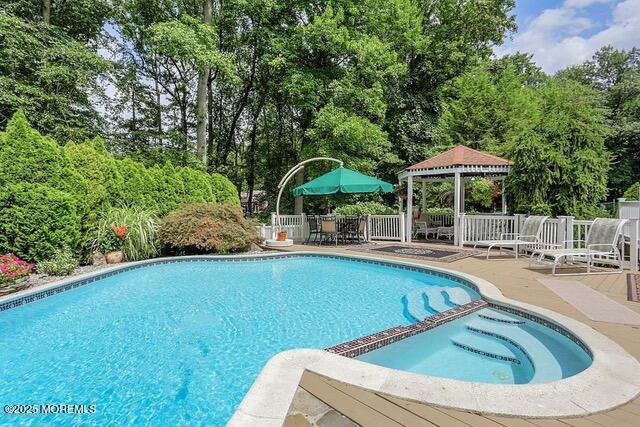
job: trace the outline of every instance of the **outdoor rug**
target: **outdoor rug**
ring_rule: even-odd
[[[481,251],[469,250],[461,250],[452,248],[442,249],[438,249],[431,247],[424,247],[397,245],[366,244],[347,249],[348,250],[373,254],[382,254],[399,257],[448,263],[479,254]]]
[[[577,281],[571,280],[541,279],[536,279],[541,283],[559,296],[582,313],[588,318],[595,321],[632,325],[640,325],[640,314],[618,303],[597,291]]]
[[[640,303],[640,274],[629,273],[627,276],[627,280],[628,290],[627,297],[629,301],[637,302]]]

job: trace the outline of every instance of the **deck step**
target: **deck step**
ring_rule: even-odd
[[[508,324],[524,324],[525,321],[513,316],[508,315],[492,309],[486,309],[477,314],[478,316],[486,320]]]
[[[451,342],[456,346],[462,349],[479,355],[501,360],[520,365],[522,363],[514,352],[500,341],[488,338],[481,335],[469,333],[461,333],[463,334],[458,334],[451,338]]]
[[[476,318],[465,323],[466,327],[469,331],[486,336],[493,337],[508,343],[512,345],[527,355],[534,368],[534,373],[531,383],[541,383],[555,380],[563,377],[562,373],[562,369],[558,361],[553,354],[540,340],[517,324],[506,324],[480,318]]]

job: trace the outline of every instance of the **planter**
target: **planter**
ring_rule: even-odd
[[[5,295],[23,290],[29,288],[32,284],[26,282],[27,278],[26,277],[19,279],[15,282],[10,284],[4,285],[0,285],[0,296]]]
[[[279,231],[277,235],[277,241],[285,241],[287,238],[287,232],[285,231]]]
[[[110,252],[105,255],[105,257],[107,264],[116,264],[122,262],[123,258],[123,252],[121,251],[113,251],[115,252]]]

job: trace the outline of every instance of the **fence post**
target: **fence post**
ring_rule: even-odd
[[[370,242],[370,232],[371,220],[371,216],[372,215],[368,214],[366,216],[366,221],[364,233],[366,242]]]
[[[558,245],[563,245],[560,247],[564,248],[564,240],[566,240],[567,225],[567,216],[558,216],[559,223],[558,224],[555,242]]]
[[[277,213],[273,212],[271,214],[271,229],[270,227],[271,233],[271,239],[275,239],[277,237],[276,234],[276,230],[277,226],[276,221],[276,214]]]
[[[638,261],[639,249],[640,229],[639,231],[640,224],[640,220],[637,218],[629,219],[630,229],[630,236],[631,240],[630,245],[630,268],[631,272],[637,273],[639,270]]]
[[[574,217],[572,216],[566,216],[566,223],[565,240],[570,241],[565,246],[569,249],[573,248],[574,232]]]
[[[401,214],[399,216],[399,225],[400,231],[399,229],[400,237],[400,241],[404,243],[406,241],[405,236],[405,225],[404,216],[405,215]]]

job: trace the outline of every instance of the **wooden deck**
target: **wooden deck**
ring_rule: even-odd
[[[447,409],[406,401],[382,394],[369,392],[310,372],[305,372],[298,387],[300,391],[318,400],[331,410],[332,423],[317,414],[305,414],[305,405],[294,400],[285,426],[341,425],[386,426],[632,426],[640,426],[640,397],[623,406],[607,412],[580,418],[540,419],[507,418]],[[537,281],[537,277],[552,277],[545,271],[529,270],[527,260],[504,259],[488,261],[481,257],[471,257],[449,263],[417,260],[413,258],[406,261],[455,270],[481,277],[498,286],[505,296],[528,303],[547,308],[581,321],[618,343],[632,355],[640,360],[640,327],[591,321],[573,307]],[[593,276],[572,276],[560,279],[577,280],[635,311],[640,312],[640,303],[627,301],[627,282],[625,273]],[[287,249],[291,251],[309,251],[336,252],[354,255],[359,253],[340,247],[314,247],[296,245]],[[381,252],[378,257],[393,260],[402,259],[395,256],[386,256]],[[344,418],[335,418],[336,413],[344,415]],[[414,245],[425,248],[424,243]]]

